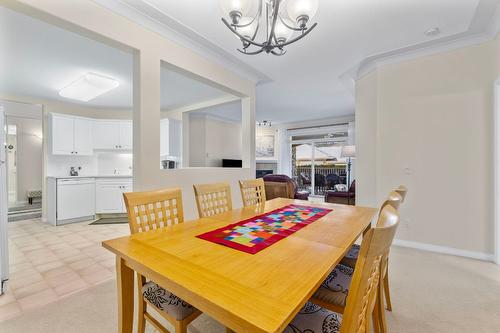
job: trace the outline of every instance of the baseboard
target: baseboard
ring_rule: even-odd
[[[472,251],[463,250],[449,247],[435,245],[424,243],[409,241],[405,240],[395,239],[393,243],[396,246],[411,248],[425,251],[445,254],[452,255],[474,259],[492,262],[494,262],[495,256],[492,254],[485,253]]]

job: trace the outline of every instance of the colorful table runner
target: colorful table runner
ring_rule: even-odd
[[[260,215],[196,236],[202,239],[227,246],[253,255],[310,224],[331,212],[331,209],[297,205],[291,204],[264,214]]]

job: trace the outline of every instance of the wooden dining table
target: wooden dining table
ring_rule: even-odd
[[[285,328],[363,232],[369,229],[371,221],[377,210],[373,208],[323,203],[278,198],[268,201],[263,205],[236,209],[207,218],[203,218],[103,242],[104,247],[116,254],[117,266],[119,332],[132,332],[134,313],[134,270],[180,297],[235,332],[282,332]],[[330,213],[256,254],[251,254],[198,238],[198,235],[290,204],[304,205],[332,209]]]

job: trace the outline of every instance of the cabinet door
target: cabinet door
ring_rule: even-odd
[[[96,211],[98,214],[113,213],[122,213],[123,209],[122,189],[121,189],[119,184],[115,183],[104,183],[98,183],[96,187]]]
[[[74,137],[73,133],[74,121],[72,117],[68,117],[56,115],[51,115],[51,130],[52,150],[52,154],[57,155],[72,155],[74,152]]]
[[[161,157],[165,157],[169,155],[169,120],[167,119],[162,119],[160,122],[160,155]]]
[[[106,149],[110,150],[114,149],[118,149],[119,144],[120,130],[119,122],[113,121],[102,121],[98,120],[94,122],[93,130],[94,142],[94,149]]]
[[[119,148],[121,149],[132,150],[133,146],[133,133],[132,122],[130,121],[121,121],[119,124],[119,135],[120,139]]]
[[[130,183],[124,183],[121,190],[122,196],[121,194],[122,202],[122,212],[125,213],[126,213],[126,206],[123,197],[123,193],[133,192],[133,189],[131,181]]]
[[[91,119],[74,118],[74,148],[75,154],[80,155],[93,155],[93,146],[92,129],[93,123]]]

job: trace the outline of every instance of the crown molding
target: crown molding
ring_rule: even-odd
[[[421,57],[450,51],[487,42],[495,39],[500,30],[500,6],[496,0],[482,0],[476,11],[468,30],[462,33],[457,34],[389,51],[369,56],[363,59],[360,63],[344,72],[339,78],[349,92],[355,95],[355,82],[364,76],[384,65],[397,63]],[[484,20],[489,22],[484,29]]]
[[[257,84],[268,82],[272,81],[270,77],[254,68],[204,37],[198,33],[170,16],[147,1],[129,0],[92,0],[96,3],[122,16],[139,24],[145,28],[157,33],[191,50],[241,76]]]

